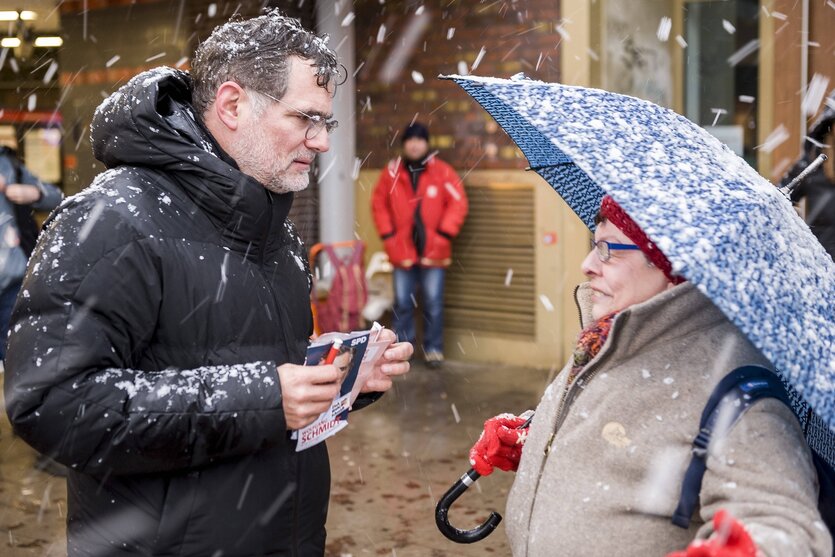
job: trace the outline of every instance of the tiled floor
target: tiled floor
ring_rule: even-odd
[[[502,525],[485,541],[470,545],[456,545],[442,536],[434,524],[434,509],[438,498],[468,468],[467,451],[479,434],[483,420],[501,411],[520,411],[535,405],[545,386],[547,371],[447,362],[442,370],[430,370],[416,362],[411,373],[396,384],[395,389],[373,406],[351,415],[349,426],[329,441],[333,479],[326,554],[330,557],[377,555],[400,557],[509,555]],[[33,470],[34,453],[18,439],[11,436],[4,410],[0,419],[0,555],[11,557],[65,555],[64,526],[66,495],[64,481]],[[450,514],[450,523],[459,528],[470,528],[482,522],[492,509],[501,512],[513,474],[498,472],[479,481],[459,499]]]

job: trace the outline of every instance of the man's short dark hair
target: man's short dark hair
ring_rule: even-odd
[[[404,142],[412,138],[419,138],[429,142],[429,131],[427,127],[421,123],[417,122],[413,122],[406,127],[401,137],[401,141]]]
[[[265,14],[251,19],[233,19],[216,29],[196,50],[191,72],[194,81],[193,104],[199,118],[214,100],[217,89],[225,81],[234,81],[243,86],[281,98],[286,92],[288,86],[289,64],[288,57],[295,56],[312,61],[317,73],[317,84],[324,89],[337,82],[340,68],[334,51],[327,47],[327,37],[320,37],[302,27],[298,19],[285,16],[276,8]]]

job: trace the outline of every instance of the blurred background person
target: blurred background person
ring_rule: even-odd
[[[4,146],[0,148],[0,190],[3,194],[0,198],[0,361],[5,359],[9,320],[25,272],[28,259],[34,247],[39,230],[32,211],[48,211],[56,208],[63,198],[61,190],[52,185],[44,184],[29,171],[19,159],[16,152],[11,147]]]
[[[825,173],[825,165],[822,165],[801,181],[791,194],[791,200],[796,203],[804,199],[806,200],[805,219],[811,230],[829,254],[835,259],[835,182]],[[810,127],[804,142],[803,153],[800,158],[781,180],[781,185],[787,185],[828,147],[826,143],[830,138],[835,117],[835,89],[829,95],[823,112]]]
[[[4,366],[10,317],[26,271],[27,262],[34,248],[40,228],[33,211],[49,211],[57,207],[63,198],[61,190],[52,185],[43,183],[24,166],[16,151],[11,146],[0,146],[0,199],[0,366]],[[53,475],[65,475],[64,467],[48,457],[39,454],[36,458],[35,467]]]
[[[452,263],[452,241],[460,231],[468,212],[468,201],[460,178],[452,167],[429,150],[429,130],[425,125],[415,122],[406,127],[402,135],[402,155],[390,162],[379,177],[372,195],[372,211],[375,224],[389,258],[394,267],[394,327],[399,339],[414,344],[416,339],[415,310],[419,291],[423,316],[423,348],[425,360],[430,367],[440,367],[443,361],[443,299],[446,268]]]

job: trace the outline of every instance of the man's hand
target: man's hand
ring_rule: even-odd
[[[697,540],[691,543],[685,551],[671,553],[666,557],[757,557],[757,548],[744,526],[723,509],[719,509],[713,519],[714,533],[712,537],[706,540]]]
[[[328,409],[340,390],[338,368],[334,365],[303,366],[291,364],[284,364],[277,369],[282,392],[282,403],[285,416],[286,425],[288,429],[298,429],[312,423],[320,414]]]
[[[16,204],[23,205],[28,205],[36,202],[40,200],[42,193],[38,187],[27,184],[9,184],[4,187],[0,185],[3,192],[10,201]]]
[[[486,420],[484,429],[479,439],[470,451],[470,463],[474,470],[483,476],[490,475],[495,467],[504,471],[517,470],[524,444],[527,437],[528,428],[518,429],[526,420],[513,414],[505,413]]]
[[[389,346],[377,361],[370,376],[360,392],[364,393],[371,392],[384,392],[390,389],[392,385],[392,377],[406,374],[410,368],[409,360],[414,352],[413,346],[407,342],[395,342]],[[384,329],[379,336],[379,340],[396,340],[396,334],[388,329]]]

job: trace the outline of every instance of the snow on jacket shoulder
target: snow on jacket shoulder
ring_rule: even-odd
[[[435,156],[426,161],[425,170],[419,175],[417,191],[412,187],[410,175],[404,163],[399,159],[390,162],[382,172],[372,194],[372,210],[374,221],[390,260],[395,266],[407,268],[417,264],[434,267],[447,267],[451,264],[452,239],[458,235],[468,212],[468,201],[461,179],[450,165]],[[413,237],[413,228],[422,225],[425,235],[425,247],[421,257],[417,252]],[[415,213],[419,208],[420,219],[416,222]]]
[[[330,471],[324,444],[299,453],[288,440],[276,367],[287,362],[302,363],[312,322],[308,303],[310,280],[303,247],[287,217],[293,195],[274,195],[236,169],[189,114],[187,75],[169,69],[140,75],[119,91],[97,113],[93,130],[95,152],[111,168],[53,213],[33,255],[12,320],[5,389],[8,413],[16,432],[31,445],[68,466],[68,550],[70,555],[159,555],[206,556],[221,550],[226,557],[261,555],[322,555]]]

